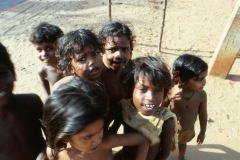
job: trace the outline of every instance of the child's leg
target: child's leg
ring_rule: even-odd
[[[184,144],[180,144],[178,145],[179,149],[179,153],[178,160],[184,160],[184,156],[186,151],[187,144],[186,143]]]

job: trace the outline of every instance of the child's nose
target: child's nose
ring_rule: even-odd
[[[152,92],[150,91],[149,90],[146,94],[146,99],[150,101],[153,100],[154,97]]]
[[[93,140],[92,145],[97,145],[101,143],[102,138],[100,133],[99,133],[95,135],[95,139]]]
[[[46,56],[47,54],[48,53],[44,50],[42,50],[41,53],[42,56]]]

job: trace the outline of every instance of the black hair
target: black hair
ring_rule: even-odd
[[[14,65],[10,58],[10,56],[5,46],[0,42],[0,62],[1,62],[9,69],[13,76],[16,81],[16,75]]]
[[[168,67],[167,66],[160,58],[152,56],[141,56],[143,57],[138,57],[130,61],[122,70],[120,76],[120,82],[123,87],[124,91],[125,98],[132,98],[133,89],[135,84],[139,79],[139,76],[143,74],[145,76],[151,76],[152,78],[151,80],[153,84],[157,86],[158,85],[164,89],[164,97],[166,96],[173,84],[171,79],[171,75]]]
[[[72,67],[71,63],[72,59],[74,56],[74,54],[79,54],[82,49],[86,46],[90,46],[94,48],[94,49],[98,49],[101,52],[103,52],[103,46],[99,41],[97,35],[92,32],[91,30],[83,29],[79,29],[75,31],[72,31],[59,38],[57,41],[57,47],[55,55],[56,56],[58,61],[57,65],[57,69],[63,71],[65,75],[71,75]]]
[[[113,21],[114,22],[109,22],[103,26],[99,32],[99,36],[101,43],[106,44],[107,37],[111,37],[125,35],[129,41],[130,43],[131,50],[133,50],[133,44],[135,40],[135,37],[134,37],[132,32],[129,27],[125,24],[121,22]]]
[[[186,82],[190,79],[195,77],[198,78],[200,74],[208,69],[208,64],[201,59],[201,58],[194,55],[186,54],[182,54],[184,55],[181,55],[174,61],[172,71],[173,76],[173,80],[178,76],[179,76],[182,82]]]
[[[108,107],[109,103],[108,98],[105,92],[98,84],[88,80],[85,78],[81,77],[73,80],[67,84],[61,86],[50,95],[47,100],[45,104],[43,118],[42,122],[46,129],[46,137],[47,145],[53,150],[52,155],[56,158],[58,153],[62,150],[66,149],[66,144],[62,142],[62,138],[66,136],[70,136],[75,134],[81,131],[87,125],[101,118],[105,118],[108,111]]]
[[[38,44],[47,43],[52,42],[50,43],[55,43],[57,39],[63,35],[63,31],[57,26],[52,24],[50,24],[46,22],[42,22],[33,29],[33,31],[30,36],[29,40],[34,44]]]

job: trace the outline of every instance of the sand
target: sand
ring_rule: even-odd
[[[165,25],[163,33],[162,46],[163,53],[158,53],[159,36],[161,28],[162,18],[163,13],[161,0],[155,0],[157,3],[144,0],[112,0],[112,19],[131,23],[131,27],[136,37],[136,44],[133,51],[134,57],[148,54],[161,56],[169,65],[170,67],[177,56],[183,53],[191,53],[202,57],[208,63],[209,63],[226,24],[235,5],[238,0],[204,0],[200,1],[192,0],[174,0],[168,1],[166,13]],[[41,87],[37,73],[37,69],[41,64],[37,57],[36,51],[28,39],[33,27],[40,22],[45,21],[60,26],[65,33],[69,31],[81,28],[93,29],[96,33],[103,24],[109,20],[108,11],[108,0],[102,0],[95,1],[87,0],[70,1],[66,0],[27,0],[27,1],[0,11],[0,40],[8,49],[15,64],[17,75],[14,92],[17,93],[37,93],[44,102],[46,98]],[[186,159],[203,160],[237,160],[240,156],[240,129],[239,125],[240,117],[240,110],[236,107],[240,107],[240,66],[239,68],[240,60],[236,59],[227,79],[223,79],[210,76],[207,77],[207,84],[205,88],[208,96],[208,123],[205,142],[202,146],[196,146],[196,136],[188,145],[186,155]],[[176,159],[177,151],[171,153],[168,159]],[[199,133],[199,123],[197,120],[196,125],[196,132]]]

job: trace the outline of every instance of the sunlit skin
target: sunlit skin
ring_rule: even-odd
[[[140,112],[144,115],[149,116],[153,114],[157,109],[161,103],[163,99],[164,91],[162,87],[154,85],[151,80],[152,77],[143,76],[143,73],[135,84],[133,92],[133,103],[134,105],[138,110]]]
[[[66,136],[62,138],[62,143],[67,143],[67,148],[59,153],[58,154],[58,160],[103,160],[101,159],[108,160],[113,160],[112,148],[120,146],[138,146],[138,154],[137,160],[145,160],[147,154],[149,143],[147,139],[142,135],[140,133],[124,134],[121,135],[109,133],[103,133],[104,120],[105,119],[101,118],[89,124],[78,133],[70,136]],[[52,153],[50,148],[47,148],[48,157],[52,157],[51,153]]]
[[[102,141],[103,134],[103,130],[104,120],[102,119],[100,119],[88,125],[82,130],[78,133],[69,137],[66,137],[71,146],[75,148],[84,153],[90,153],[95,151],[99,149],[98,148]]]
[[[94,47],[89,46],[85,46],[80,52],[81,53],[74,54],[74,56],[72,59],[72,67],[74,71],[74,73],[78,75],[79,76],[84,77],[88,79],[96,79],[100,78],[100,75],[102,71],[103,67],[102,57],[101,56],[99,50],[92,48]]]
[[[103,61],[105,65],[107,68],[112,70],[117,71],[123,68],[123,66],[127,64],[128,62],[132,57],[132,53],[131,49],[130,42],[125,35],[120,35],[122,36],[107,37],[107,40],[105,46],[105,52],[103,55]]]
[[[127,64],[132,57],[132,53],[131,49],[130,42],[125,35],[120,35],[122,36],[107,37],[106,43],[104,47],[106,52],[102,54],[102,58],[104,65],[103,71],[102,72],[101,77],[105,85],[105,88],[108,95],[111,103],[110,106],[110,110],[111,116],[110,114],[110,119],[114,119],[119,115],[119,111],[115,111],[114,109],[118,101],[122,99],[122,97],[121,92],[122,94],[121,87],[119,81],[119,73],[123,67]],[[108,126],[110,122],[106,122],[106,126]]]
[[[38,55],[37,55],[40,60],[48,66],[52,66],[53,65],[54,67],[57,61],[57,58],[55,56],[55,48],[54,43],[49,42],[45,42],[41,44],[34,44],[35,48],[36,48],[37,52]]]
[[[152,83],[152,76],[148,75],[149,76],[145,76],[141,73],[139,77],[138,81],[136,81],[133,89],[132,97],[133,103],[137,110],[142,114],[146,116],[150,116],[154,114],[156,112],[163,100],[164,93],[164,89],[158,85],[157,86]],[[173,120],[170,117],[169,119],[165,121],[162,127],[162,131],[159,137],[161,140],[161,142],[149,147],[148,154],[146,160],[163,159],[169,155],[170,151],[173,132],[173,128],[174,124]],[[129,156],[127,157],[133,159],[134,159],[135,152],[136,148],[134,147],[123,147],[124,156],[125,155]],[[124,122],[124,133],[133,132],[138,132],[126,124]]]
[[[206,77],[208,72],[207,70],[201,73],[200,73],[198,77],[194,77],[190,79],[186,82],[182,82],[179,77],[178,80],[178,84],[177,84],[171,89],[170,93],[162,105],[163,106],[168,106],[169,102],[171,111],[175,113],[178,119],[178,130],[181,131],[186,131],[194,127],[194,125],[197,119],[197,116],[199,116],[200,128],[200,132],[197,137],[197,145],[201,145],[203,143],[205,136],[207,121],[207,97],[206,93],[203,89],[206,84]],[[184,158],[187,144],[183,144],[179,145],[179,160],[185,159]],[[178,86],[180,85],[181,87]]]
[[[37,44],[35,43],[34,45],[37,51],[38,55],[38,58],[45,64],[38,68],[38,72],[41,82],[41,84],[43,88],[46,95],[47,96],[51,94],[50,88],[50,84],[53,85],[63,77],[63,76],[62,72],[57,71],[56,67],[55,67],[57,60],[57,59],[55,56],[55,48],[54,43],[49,42],[45,42],[41,44]]]

